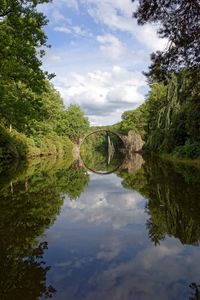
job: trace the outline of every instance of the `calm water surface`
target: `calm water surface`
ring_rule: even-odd
[[[49,298],[63,300],[101,300],[146,300],[199,299],[200,269],[200,171],[194,168],[171,164],[149,158],[144,162],[138,154],[114,173],[107,175],[99,175],[88,171],[76,163],[71,164],[64,160],[44,160],[3,167],[0,174],[0,277],[0,299],[32,300]]]

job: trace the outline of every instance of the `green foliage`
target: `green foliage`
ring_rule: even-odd
[[[38,156],[50,155],[63,156],[67,153],[71,158],[72,156],[73,143],[66,137],[62,137],[58,136],[55,132],[52,132],[46,136],[42,136],[38,135],[34,138],[29,138],[23,134],[13,130],[10,132],[2,126],[0,126],[0,159],[26,158]]]
[[[192,142],[188,140],[189,141],[186,141],[185,145],[176,147],[173,152],[174,155],[181,158],[188,158],[193,159],[200,158],[200,141],[198,142]]]
[[[51,298],[56,289],[47,284],[47,274],[50,268],[44,261],[44,254],[48,247],[44,233],[55,221],[60,212],[66,194],[72,199],[77,198],[88,183],[89,177],[84,169],[80,169],[74,165],[70,167],[71,161],[67,159],[55,159],[54,157],[50,159],[41,159],[26,161],[16,161],[10,165],[6,165],[0,169],[0,203],[1,207],[0,222],[0,237],[1,241],[0,254],[1,269],[0,270],[0,299],[13,299],[30,300],[42,298]]]
[[[9,187],[5,187],[0,191],[1,197],[1,204],[2,212],[0,218],[0,227],[1,247],[0,254],[1,260],[0,283],[0,291],[1,299],[11,299],[15,298],[24,299],[35,299],[44,295],[49,296],[53,293],[53,289],[46,284],[46,276],[49,269],[43,262],[43,254],[47,247],[47,243],[40,243],[36,240],[55,220],[56,215],[59,213],[63,200],[58,191],[52,187],[52,183],[49,177],[41,173],[31,178],[27,178],[14,184],[12,192]],[[46,184],[42,186],[40,181],[43,180]],[[31,187],[34,181],[34,188]]]
[[[200,224],[199,219],[200,207],[199,202],[200,188],[199,184],[200,180],[200,171],[194,167],[190,167],[177,164],[173,164],[160,160],[156,159],[156,157],[147,157],[144,166],[138,172],[129,174],[124,171],[119,172],[118,175],[123,178],[123,187],[139,191],[147,199],[146,208],[146,212],[150,215],[146,225],[149,233],[149,237],[154,244],[158,244],[168,236],[172,236],[179,239],[184,244],[198,245],[200,241]]]
[[[62,120],[58,126],[57,131],[60,135],[67,136],[73,141],[77,143],[78,143],[80,139],[89,129],[89,122],[87,118],[85,117],[83,112],[81,111],[79,106],[74,104],[71,104],[66,111],[63,112],[62,116]]]
[[[38,94],[27,88],[22,84],[18,84],[17,93],[13,95],[12,90],[7,94],[7,101],[2,101],[0,104],[0,114],[2,122],[7,126],[11,125],[17,130],[24,133],[29,136],[33,135],[39,132],[46,134],[46,133],[56,129],[57,125],[59,122],[64,109],[63,101],[59,94],[49,82],[47,81],[44,82],[45,86],[43,92]]]
[[[122,120],[119,125],[119,128],[120,132],[124,134],[128,134],[129,131],[132,130],[137,133],[144,137],[145,131],[144,132],[145,124],[146,110],[145,105],[141,105],[141,106],[134,110],[127,111],[122,114]]]
[[[36,153],[40,150],[35,147],[35,146],[33,141],[22,134],[14,130],[11,133],[2,126],[0,126],[0,158],[3,159],[17,158],[21,157],[25,157],[30,155],[30,153]]]
[[[53,287],[47,285],[46,278],[49,268],[44,262],[43,256],[48,246],[47,242],[39,242],[38,237],[44,234],[44,231],[53,224],[59,212],[64,199],[62,192],[62,188],[57,183],[58,178],[57,174],[63,167],[68,168],[69,164],[66,160],[62,162],[51,159],[50,161],[44,161],[36,162],[32,161],[28,164],[21,167],[17,166],[16,170],[11,166],[5,166],[0,176],[1,179],[4,178],[4,183],[0,180],[0,202],[1,206],[0,225],[0,232],[1,244],[0,255],[1,259],[0,282],[0,299],[37,299],[43,296],[50,298],[55,291]],[[12,168],[12,173],[9,172]]]
[[[69,169],[58,172],[58,177],[60,177],[59,184],[62,188],[62,192],[65,192],[71,200],[75,200],[80,197],[81,193],[82,193],[89,182],[89,176],[86,171],[85,168],[81,168],[76,165],[76,163],[73,163]]]
[[[71,155],[73,146],[69,137],[75,141],[80,138],[89,127],[89,123],[78,106],[70,106],[66,111],[61,96],[48,81],[52,76],[48,74],[41,69],[42,64],[41,59],[45,53],[43,49],[47,46],[47,38],[44,32],[43,27],[47,24],[47,20],[43,13],[38,12],[38,4],[47,3],[51,0],[19,0],[9,1],[5,0],[0,2],[0,41],[1,45],[0,52],[0,118],[2,126],[0,128],[0,159],[10,158],[29,157],[40,155],[62,155],[67,152]],[[12,128],[11,133],[5,128]]]
[[[45,88],[41,94],[35,95],[35,98],[32,104],[32,112],[29,117],[29,121],[24,124],[24,130],[26,134],[32,136],[40,134],[46,135],[52,131],[56,131],[58,125],[62,119],[62,115],[64,111],[64,106],[63,101],[59,93],[55,89],[52,84],[47,81],[45,83]]]
[[[1,46],[0,51],[0,71],[1,69],[0,85],[3,89],[6,98],[6,92],[13,86],[11,85],[21,82],[32,89],[37,90],[43,86],[43,82],[46,74],[41,68],[41,62],[40,58],[44,55],[43,47],[47,46],[47,38],[43,30],[43,28],[47,23],[46,17],[41,13],[37,11],[38,4],[50,2],[50,0],[15,0],[11,1],[1,1],[0,6],[0,15],[1,19],[0,26],[0,42]]]
[[[39,0],[33,1],[29,0],[23,1],[13,0],[15,1],[1,1],[0,10],[0,15],[1,19],[0,26],[0,42],[1,46],[0,51],[0,115],[1,121],[7,126],[11,125],[19,131],[25,133],[28,125],[31,120],[36,118],[40,115],[41,99],[39,101],[39,96],[46,87],[45,80],[47,73],[41,69],[41,58],[44,54],[44,50],[40,50],[46,46],[47,38],[43,30],[43,26],[47,24],[46,17],[37,11],[37,5],[42,3],[49,2],[49,0]]]
[[[200,13],[200,5],[199,0],[186,0],[182,1],[172,0],[141,0],[133,17],[136,17],[139,25],[143,25],[147,23],[153,23],[157,25],[159,37],[168,39],[168,46],[163,50],[152,54],[152,64],[150,68],[150,73],[151,79],[156,79],[165,77],[166,74],[175,71],[184,69],[186,67],[194,70],[199,69],[200,63],[199,57],[200,53],[199,47],[200,35],[199,27],[200,25],[199,17]]]
[[[172,153],[176,147],[177,148],[176,153],[184,157],[188,156],[190,158],[198,157],[198,146],[187,146],[190,144],[198,145],[200,133],[199,113],[200,97],[196,84],[194,88],[192,81],[191,73],[186,70],[184,72],[177,74],[172,74],[167,84],[161,83],[156,83],[152,84],[151,89],[148,95],[145,103],[146,111],[147,111],[146,116],[145,139],[146,144],[145,146],[146,150],[156,152]],[[189,147],[192,151],[196,151],[196,154],[190,152]],[[181,155],[181,150],[182,148],[185,154]]]
[[[81,151],[86,153],[90,152],[99,151],[97,150],[103,151],[107,151],[108,144],[107,137],[108,139],[107,132],[105,131],[101,131],[103,132],[98,132],[91,134],[85,138],[85,139],[82,145],[81,146]]]
[[[149,80],[151,90],[147,98],[145,105],[147,110],[145,130],[146,150],[157,152],[165,152],[170,153],[174,151],[179,157],[197,158],[199,155],[198,147],[200,134],[199,110],[200,112],[200,80],[199,63],[200,51],[198,46],[200,42],[199,20],[200,8],[200,3],[196,0],[192,1],[158,0],[141,0],[134,15],[138,19],[138,24],[143,25],[147,23],[154,23],[158,25],[158,32],[161,38],[166,38],[169,42],[165,50],[156,52],[151,55],[152,63],[149,69],[149,73],[146,74]]]

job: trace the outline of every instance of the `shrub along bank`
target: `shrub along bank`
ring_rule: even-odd
[[[29,158],[39,156],[46,156],[50,155],[63,156],[65,153],[72,157],[73,144],[68,137],[64,137],[58,136],[54,131],[45,136],[37,136],[33,138],[27,137],[25,134],[21,133],[14,129],[11,132],[2,125],[0,125],[0,159],[6,160],[10,159],[23,158]]]

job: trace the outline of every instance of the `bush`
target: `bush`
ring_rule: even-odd
[[[186,158],[195,159],[200,157],[200,141],[196,141],[192,142],[191,141],[187,141],[184,146],[180,146],[175,148],[174,152],[175,156],[182,158]]]
[[[0,126],[0,158],[3,159],[17,158],[22,157],[26,157],[30,155],[30,153],[36,150],[36,148],[33,141],[22,134],[17,132],[16,130],[13,130],[11,134],[6,128],[1,125]]]
[[[66,138],[59,136],[54,132],[52,132],[45,136],[39,136],[33,137],[35,142],[35,143],[40,150],[40,155],[42,156],[53,155],[62,156],[67,153],[67,154],[72,154],[73,144],[66,136]]]
[[[3,159],[22,158],[26,158],[40,156],[46,156],[50,155],[63,156],[67,154],[72,157],[73,143],[67,138],[62,137],[58,136],[54,131],[45,136],[41,135],[34,137],[30,138],[25,136],[25,135],[14,130],[11,132],[7,129],[4,126],[0,125],[0,159],[5,160]]]

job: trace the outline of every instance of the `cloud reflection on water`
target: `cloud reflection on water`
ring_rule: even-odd
[[[139,193],[124,189],[121,184],[121,179],[115,175],[99,176],[91,173],[89,185],[77,201],[71,201],[66,197],[62,212],[57,223],[48,233],[48,237],[50,246],[47,258],[50,257],[53,262],[52,269],[49,273],[49,281],[54,283],[58,292],[54,298],[60,300],[64,299],[75,300],[98,300],[102,299],[117,300],[127,300],[131,299],[142,300],[152,299],[156,300],[187,299],[189,282],[198,280],[200,255],[198,247],[184,247],[177,238],[166,238],[157,248],[149,241],[146,229],[146,223],[148,216],[145,212],[144,208],[146,201]],[[52,259],[53,253],[57,253],[57,257]]]

